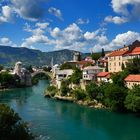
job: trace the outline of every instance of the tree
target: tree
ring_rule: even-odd
[[[63,80],[61,83],[61,89],[60,87],[61,95],[62,96],[66,96],[69,91],[70,91],[69,86],[69,81],[67,80]]]
[[[62,64],[60,67],[61,70],[66,69],[75,69],[76,67],[76,65],[71,63],[65,62],[67,63]]]
[[[33,73],[32,65],[29,65],[29,66],[25,68],[31,73]]]
[[[99,86],[95,83],[91,82],[90,84],[86,85],[86,91],[91,100],[96,98],[99,92]]]
[[[131,111],[140,113],[140,86],[138,85],[136,85],[132,88],[134,89],[129,90],[127,97],[126,95],[125,103],[125,107],[129,110]]]
[[[73,94],[75,99],[78,100],[82,100],[86,98],[86,96],[85,91],[80,88],[73,90]]]
[[[130,59],[128,63],[126,63],[126,70],[131,74],[140,74],[140,58],[136,58],[138,57],[135,58],[131,60]]]
[[[121,71],[123,72],[119,72],[112,75],[111,77],[113,81],[113,83],[119,86],[124,87],[124,80],[127,76],[129,73],[126,71]]]
[[[124,63],[122,63],[121,68],[123,71],[125,68],[125,67]]]
[[[55,86],[51,85],[47,87],[47,92],[49,92],[49,95],[54,96],[55,96],[55,95],[57,92],[57,88]]]
[[[102,56],[102,59],[105,55],[104,48],[102,48],[101,58]]]
[[[4,104],[0,104],[0,140],[33,140],[34,138],[33,134],[30,132],[28,126],[27,128],[27,123],[23,122],[22,120],[17,113],[15,113],[13,109],[10,109],[10,107]]]
[[[75,69],[70,79],[70,81],[74,84],[79,84],[80,83],[80,79],[82,79],[82,72],[79,68],[75,68]]]
[[[127,93],[126,89],[122,87],[120,89],[120,86],[115,84],[110,84],[105,88],[104,92],[104,96],[105,96],[104,102],[107,107],[111,108],[111,110],[116,111],[123,111],[124,109],[124,101],[127,94]]]
[[[0,80],[1,86],[7,86],[5,87],[10,86],[15,84],[15,80],[14,75],[12,75],[7,72],[3,72],[1,73],[0,74]]]
[[[4,66],[2,65],[0,65],[0,71],[4,69]]]
[[[92,53],[91,55],[92,59],[96,61],[101,57],[101,53]]]

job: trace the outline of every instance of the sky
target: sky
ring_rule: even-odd
[[[106,51],[109,50],[113,50],[130,44],[136,40],[140,40],[140,0],[0,0],[0,45],[6,45],[14,47],[25,47],[33,49],[37,49],[45,52],[57,50],[66,49],[77,50],[83,52],[99,52],[103,47]]]

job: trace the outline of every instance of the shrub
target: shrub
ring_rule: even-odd
[[[63,80],[61,84],[61,89],[60,87],[61,95],[62,96],[66,96],[69,91],[70,91],[69,86],[69,81],[67,80]]]
[[[73,89],[73,94],[75,99],[78,100],[82,100],[86,98],[86,95],[84,90],[80,89],[75,89],[74,91]]]
[[[28,125],[24,122],[22,120],[17,113],[15,113],[13,109],[10,109],[10,107],[6,105],[2,104],[0,104],[0,140],[33,140],[34,138],[34,137],[27,126]]]
[[[71,77],[70,80],[73,84],[79,84],[80,83],[80,79],[82,79],[82,71],[80,69],[76,68],[75,68],[74,72]]]
[[[90,98],[91,99],[96,99],[97,96],[99,92],[99,86],[95,83],[92,82],[86,86],[86,91],[88,95]]]
[[[111,108],[111,110],[116,111],[123,111],[124,109],[124,101],[127,94],[127,92],[125,88],[121,87],[115,84],[109,84],[105,89],[104,91],[105,97],[104,101],[105,105]]]
[[[135,112],[139,112],[140,114],[140,86],[138,85],[136,85],[132,88],[134,89],[129,90],[127,97],[126,95],[125,103],[125,107],[129,110]]]
[[[49,92],[49,95],[54,96],[57,92],[57,88],[54,86],[48,86],[47,88],[47,92]]]

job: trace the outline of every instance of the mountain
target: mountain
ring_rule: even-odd
[[[50,65],[51,63],[52,57],[53,59],[53,63],[56,64],[60,64],[64,62],[65,61],[69,61],[73,59],[73,55],[75,51],[71,50],[67,50],[67,49],[57,51],[49,52],[42,52],[38,50],[35,50],[26,48],[22,48],[6,46],[0,46],[0,64],[7,66],[14,66],[15,62],[20,61],[24,63],[22,64],[29,65],[34,65],[39,66],[46,65]]]

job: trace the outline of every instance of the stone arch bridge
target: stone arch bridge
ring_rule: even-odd
[[[44,74],[50,78],[52,78],[52,73],[44,71],[45,70],[39,70],[37,71],[36,71],[31,74],[32,78],[39,74]]]

